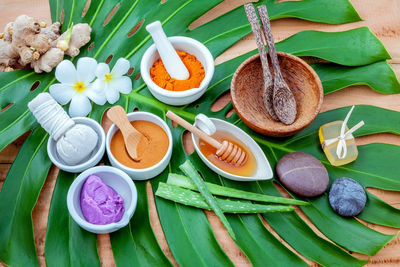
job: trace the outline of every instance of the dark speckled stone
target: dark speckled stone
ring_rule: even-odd
[[[342,216],[348,217],[357,215],[364,209],[366,202],[366,194],[363,187],[359,183],[352,179],[343,177],[334,181],[331,187],[329,194],[329,201],[331,206],[335,212]]]
[[[310,197],[314,197],[323,194],[328,187],[329,181],[328,172],[322,163],[314,157],[306,153],[300,152],[294,152],[288,154],[281,158],[276,167],[276,170],[281,182],[291,191],[301,196]]]

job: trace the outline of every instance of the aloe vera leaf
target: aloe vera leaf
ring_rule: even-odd
[[[159,187],[156,192],[156,195],[163,198],[185,205],[199,208],[201,209],[212,210],[211,206],[209,205],[199,193],[173,185],[168,184],[160,182]],[[294,211],[294,208],[290,206],[276,205],[265,205],[249,203],[249,202],[236,201],[225,199],[221,199],[215,198],[222,211],[226,213],[254,213],[277,212],[287,212]]]
[[[46,234],[45,253],[46,257],[45,258],[47,266],[100,266],[97,249],[97,238],[96,234],[90,233],[78,226],[69,214],[66,201],[69,187],[77,175],[65,172],[60,170],[53,193],[50,207]],[[82,251],[84,251],[84,255],[83,257]]]
[[[334,64],[313,64],[311,65],[318,75],[323,85],[325,94],[331,93],[351,85],[367,85],[377,92],[385,94],[396,94],[400,93],[400,84],[393,70],[386,61],[378,61],[378,62],[359,67],[346,67]],[[379,78],[374,76],[375,73],[379,74]]]
[[[306,202],[288,198],[271,196],[245,191],[239,190],[232,188],[226,187],[211,183],[205,182],[206,186],[213,195],[223,196],[242,199],[249,200],[264,202],[277,203],[282,204],[305,205],[309,204]],[[173,173],[170,173],[168,177],[167,183],[173,185],[193,190],[197,190],[197,187],[192,183],[190,179],[185,176]]]
[[[298,56],[314,56],[320,58],[339,64],[349,66],[356,66],[365,65],[392,58],[390,56],[381,42],[367,27],[363,27],[337,33],[314,31],[303,31],[292,36],[276,44],[277,50],[286,52]]]
[[[0,258],[5,264],[23,266],[39,266],[35,245],[33,232],[32,211],[35,205],[51,164],[48,158],[46,149],[47,137],[43,129],[36,129],[28,138],[23,145],[18,154],[8,173],[0,194]]]
[[[190,160],[187,160],[182,164],[180,166],[181,171],[185,173],[191,180],[196,186],[206,202],[212,209],[219,218],[224,225],[228,232],[235,241],[235,237],[236,238],[232,228],[231,227],[225,216],[219,206],[217,202],[212,195],[208,189],[204,182],[200,176],[197,172]]]

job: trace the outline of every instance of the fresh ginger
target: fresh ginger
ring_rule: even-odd
[[[80,51],[79,49],[90,41],[91,27],[87,24],[78,24],[69,29],[60,36],[60,23],[56,22],[50,25],[33,18],[26,15],[21,15],[13,22],[8,23],[5,28],[3,33],[0,33],[0,72],[23,68],[26,66],[33,68],[35,72],[40,73],[44,71],[49,72],[62,61],[65,55],[73,57],[77,56]],[[66,49],[62,50],[57,46],[61,42],[66,43]],[[68,31],[70,36],[67,39]]]

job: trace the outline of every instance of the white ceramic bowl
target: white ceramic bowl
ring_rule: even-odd
[[[268,180],[273,177],[273,173],[269,162],[264,153],[257,143],[246,133],[242,130],[236,126],[232,124],[222,120],[214,118],[208,118],[202,114],[196,115],[196,121],[195,125],[208,134],[212,135],[215,130],[219,132],[225,132],[233,136],[247,146],[248,150],[252,152],[255,158],[257,165],[255,173],[250,177],[242,176],[231,174],[217,167],[208,160],[201,152],[199,148],[199,139],[196,135],[191,134],[195,149],[197,153],[203,162],[211,169],[215,172],[224,177],[232,180],[239,181],[247,181]],[[210,127],[210,124],[214,124],[215,125]]]
[[[151,167],[142,169],[136,169],[128,167],[120,163],[113,155],[110,148],[111,139],[117,131],[118,127],[113,123],[107,134],[106,141],[106,149],[108,157],[110,161],[113,166],[118,168],[130,175],[133,180],[147,180],[153,178],[159,174],[167,167],[170,160],[171,159],[173,142],[171,132],[167,124],[162,119],[155,115],[147,112],[134,112],[127,114],[129,121],[134,121],[138,120],[149,121],[154,123],[160,126],[166,133],[168,137],[169,143],[168,149],[164,157],[158,163]]]
[[[200,88],[195,88],[184,91],[176,92],[163,89],[154,83],[150,76],[150,70],[154,63],[159,57],[155,44],[152,45],[147,49],[142,58],[140,67],[141,69],[141,76],[155,98],[167,104],[176,106],[189,104],[200,98],[206,90],[211,80],[214,73],[214,60],[212,55],[206,46],[205,46],[200,42],[192,38],[180,36],[168,37],[168,39],[176,50],[184,51],[195,56],[201,62],[204,67],[205,72],[205,76],[199,87]]]
[[[67,206],[70,214],[74,221],[83,228],[88,231],[96,234],[109,233],[113,232],[127,225],[129,222],[135,211],[137,202],[137,190],[131,178],[124,172],[116,168],[109,166],[96,166],[81,173],[74,181],[70,187],[67,196]],[[91,174],[95,174],[102,179],[104,183],[113,188],[124,200],[124,207],[125,211],[120,221],[104,225],[98,225],[87,222],[84,217],[81,210],[80,201],[81,189],[86,178]]]
[[[92,119],[85,117],[73,117],[72,120],[76,123],[84,124],[90,127],[96,132],[98,136],[98,140],[97,144],[95,148],[92,152],[85,160],[80,163],[76,165],[68,165],[60,159],[56,150],[56,141],[50,137],[48,140],[47,147],[47,151],[50,159],[57,167],[63,170],[68,172],[75,173],[81,172],[87,169],[96,165],[100,161],[104,154],[105,148],[105,140],[106,140],[104,131],[101,125],[96,121]]]

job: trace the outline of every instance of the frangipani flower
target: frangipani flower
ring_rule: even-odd
[[[54,99],[62,105],[64,105],[71,101],[69,108],[69,113],[71,117],[75,117],[80,116],[84,117],[88,115],[91,110],[92,106],[89,100],[90,99],[98,105],[104,105],[106,101],[104,94],[101,90],[97,90],[91,83],[95,77],[95,72],[98,65],[96,60],[92,58],[84,57],[78,60],[76,69],[72,62],[68,60],[64,60],[56,67],[55,76],[60,83],[56,84],[50,86],[49,90]]]
[[[96,72],[97,80],[93,84],[97,91],[100,90],[104,91],[105,96],[107,100],[110,104],[113,104],[119,100],[120,93],[127,94],[132,90],[132,82],[130,78],[124,75],[129,71],[130,65],[129,61],[123,58],[119,58],[113,68],[111,72],[109,66],[104,63],[99,63]]]

